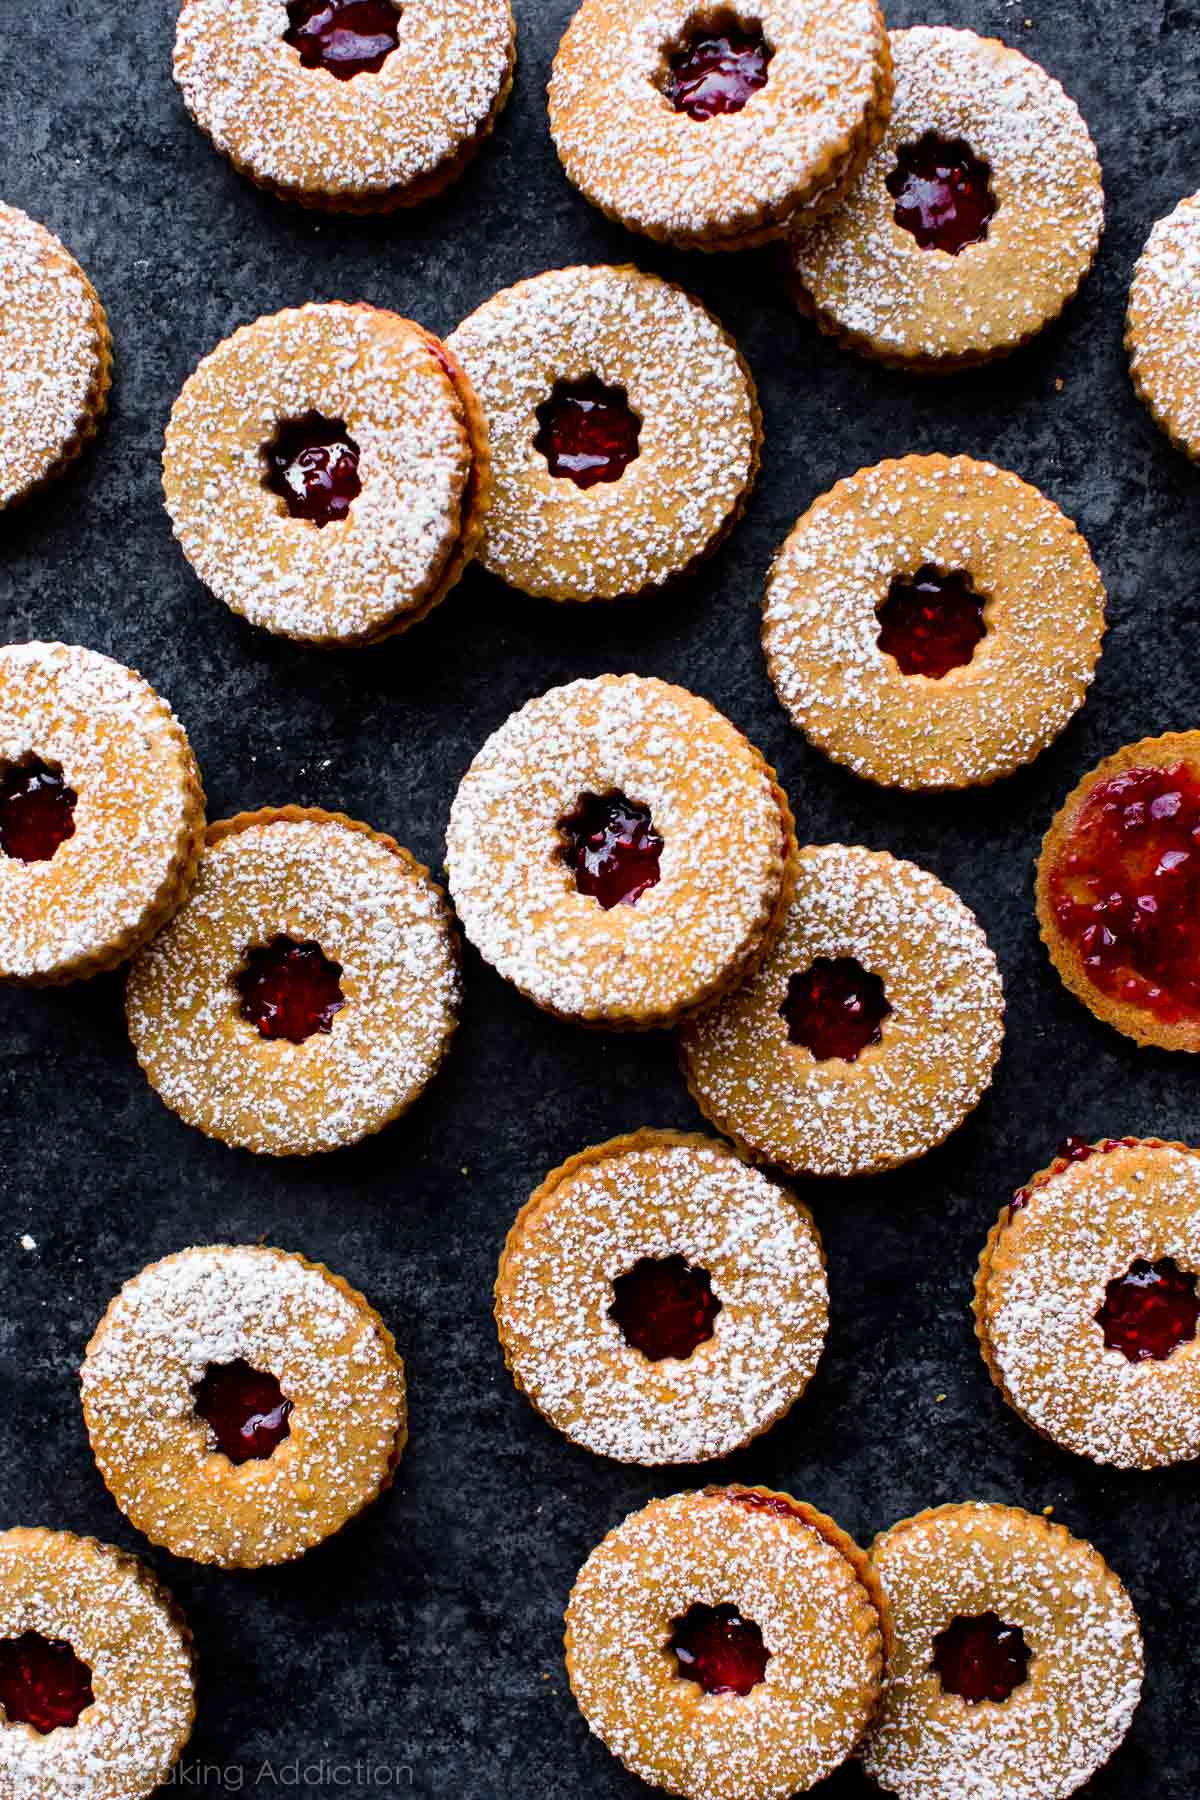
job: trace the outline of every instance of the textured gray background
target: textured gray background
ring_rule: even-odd
[[[467,1017],[449,1067],[412,1117],[363,1148],[305,1165],[237,1155],[186,1130],[145,1087],[123,1031],[116,978],[60,994],[0,995],[0,1521],[80,1529],[139,1548],[93,1470],[74,1375],[89,1333],[118,1284],[146,1261],[193,1241],[266,1239],[325,1260],[365,1290],[394,1327],[411,1373],[413,1440],[394,1491],[343,1537],[289,1570],[239,1578],[152,1556],[187,1607],[202,1655],[203,1691],[194,1755],[250,1783],[263,1759],[405,1764],[399,1790],[466,1800],[632,1799],[643,1790],[589,1737],[565,1688],[560,1613],[577,1567],[607,1528],[653,1494],[719,1474],[780,1485],[825,1507],[861,1539],[921,1506],[971,1496],[1044,1507],[1101,1548],[1129,1584],[1146,1628],[1150,1681],[1130,1742],[1087,1793],[1188,1800],[1200,1790],[1194,1691],[1197,1473],[1107,1474],[1043,1445],[1000,1404],[974,1347],[967,1308],[974,1260],[1000,1204],[1069,1131],[1195,1138],[1192,1064],[1132,1048],[1065,996],[1038,945],[1030,891],[1034,848],[1060,797],[1098,757],[1143,734],[1194,725],[1198,478],[1135,404],[1121,351],[1123,295],[1149,225],[1197,185],[1200,0],[964,0],[951,21],[1000,35],[1040,59],[1082,104],[1104,162],[1111,220],[1099,266],[1064,324],[1016,361],[948,384],[915,385],[842,356],[794,315],[768,257],[676,259],[611,227],[567,187],[546,134],[543,85],[572,0],[518,0],[522,61],[513,102],[492,146],[458,189],[414,218],[335,224],[285,210],[238,178],[193,130],[170,80],[173,0],[62,0],[41,19],[5,0],[0,16],[0,192],[65,237],[110,307],[118,358],[113,414],[96,450],[58,490],[0,523],[0,610],[5,638],[59,637],[105,650],[142,670],[181,712],[204,771],[213,817],[266,802],[322,803],[384,827],[437,867],[452,791],[481,740],[530,694],[581,673],[634,670],[682,682],[713,699],[779,764],[805,838],[883,846],[932,867],[980,912],[1002,963],[1010,1001],[1009,1040],[993,1093],[953,1142],[904,1174],[809,1191],[830,1255],[834,1328],[818,1379],[790,1420],[726,1469],[651,1475],[607,1466],[568,1446],[525,1409],[502,1370],[489,1311],[495,1258],[517,1207],[546,1170],[581,1145],[642,1124],[696,1126],[667,1038],[604,1039],[543,1018],[469,956]],[[240,322],[310,298],[368,298],[446,331],[498,287],[548,266],[630,258],[692,286],[734,330],[761,384],[767,433],[766,469],[743,526],[698,582],[668,600],[597,611],[555,611],[473,573],[433,619],[391,645],[342,659],[309,654],[246,628],[201,590],[174,547],[158,492],[160,441],[171,401],[197,359]],[[884,456],[933,449],[987,455],[1041,485],[1082,525],[1104,570],[1112,603],[1108,646],[1086,712],[1034,769],[983,795],[903,801],[837,772],[792,733],[769,691],[758,646],[757,608],[769,557],[801,509],[839,477]],[[849,1800],[870,1786],[848,1769],[822,1791]],[[895,0],[894,24],[926,20],[914,0]],[[380,1792],[352,1773],[337,1792]]]

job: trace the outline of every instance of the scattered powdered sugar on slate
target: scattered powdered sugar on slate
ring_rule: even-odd
[[[552,689],[513,714],[486,742],[463,779],[453,804],[446,840],[450,890],[467,936],[486,961],[537,1003],[563,1015],[648,1022],[670,1016],[722,982],[758,945],[781,890],[786,849],[783,820],[769,771],[759,755],[717,710],[691,694],[652,678],[603,676]],[[580,893],[564,857],[559,826],[585,794],[616,791],[649,808],[663,844],[659,882],[634,903],[603,910],[594,898]]]
[[[1003,994],[996,960],[973,913],[929,872],[885,854],[832,844],[801,849],[797,886],[779,938],[762,965],[741,987],[681,1026],[681,1050],[693,1095],[713,1124],[756,1156],[794,1171],[828,1176],[862,1173],[909,1161],[935,1146],[960,1124],[988,1087],[1003,1033]],[[792,1044],[782,1010],[791,976],[807,970],[818,958],[851,958],[882,980],[891,1013],[883,1022],[881,1044],[867,1048],[853,1064],[836,1057],[819,1063],[806,1048]]]
[[[1104,1304],[1107,1284],[1126,1275],[1134,1261],[1172,1258],[1181,1270],[1200,1274],[1200,1155],[1169,1145],[1117,1147],[1060,1169],[1032,1189],[1029,1207],[1013,1215],[996,1245],[984,1293],[986,1342],[1007,1396],[1026,1420],[1062,1446],[1101,1462],[1129,1468],[1155,1466],[1200,1455],[1200,1341],[1183,1342],[1165,1359],[1131,1363],[1119,1349],[1107,1349],[1096,1315]]]
[[[228,1141],[269,1154],[305,1154],[337,1147],[380,1128],[414,1101],[440,1065],[456,1019],[461,990],[454,936],[439,888],[404,853],[337,820],[300,817],[250,825],[208,847],[189,901],[132,966],[127,993],[127,1019],[140,1062],[162,1099],[189,1122]],[[318,1032],[299,1045],[263,1038],[253,1023],[242,1019],[234,978],[250,948],[268,944],[278,935],[319,944],[326,957],[339,964],[346,1005],[334,1016],[330,1033]]]
[[[283,42],[289,23],[285,0],[185,0],[178,22],[174,56],[175,76],[191,115],[219,149],[257,179],[286,190],[344,196],[381,195],[410,186],[454,158],[487,122],[508,78],[512,54],[512,19],[507,0],[412,0],[400,10],[397,45],[378,72],[363,72],[344,82],[322,68],[304,69],[297,49]]]
[[[547,1417],[573,1440],[600,1454],[638,1463],[698,1462],[726,1454],[773,1424],[803,1392],[819,1360],[827,1326],[827,1286],[820,1242],[811,1220],[784,1190],[740,1162],[725,1146],[664,1138],[639,1144],[618,1143],[578,1165],[523,1214],[501,1266],[496,1309],[508,1359],[519,1385]],[[674,1257],[707,1272],[720,1305],[712,1336],[686,1360],[651,1361],[626,1342],[612,1316],[613,1280],[642,1260]]]
[[[1196,329],[1200,307],[1200,194],[1185,198],[1170,215],[1155,224],[1136,269],[1130,294],[1128,341],[1135,384],[1161,426],[1193,455],[1200,452],[1200,335]]]
[[[448,340],[478,394],[489,428],[495,484],[480,558],[494,573],[529,592],[579,599],[637,593],[683,571],[712,548],[734,518],[756,474],[760,429],[754,384],[734,343],[711,313],[675,285],[627,267],[583,266],[548,272],[504,290],[471,315]],[[641,425],[638,454],[619,479],[581,491],[570,478],[555,478],[535,444],[538,410],[557,384],[590,376],[623,390]]]
[[[0,1535],[0,1638],[35,1632],[50,1641],[67,1641],[90,1670],[95,1699],[74,1727],[41,1735],[28,1725],[0,1723],[0,1797],[10,1800],[140,1800],[164,1782],[189,1733],[194,1709],[192,1659],[189,1637],[167,1598],[133,1557],[91,1540],[53,1532],[17,1530]]]
[[[800,1518],[737,1505],[725,1489],[660,1499],[624,1520],[594,1551],[578,1577],[567,1614],[568,1664],[572,1689],[591,1729],[624,1764],[644,1779],[694,1800],[785,1800],[829,1774],[849,1754],[871,1714],[880,1664],[878,1617],[849,1559]],[[759,1628],[770,1655],[764,1681],[747,1696],[691,1694],[667,1648],[674,1623],[695,1604],[733,1605]]]
[[[907,1800],[1064,1800],[1113,1754],[1129,1728],[1142,1686],[1142,1648],[1137,1619],[1125,1590],[1092,1547],[1041,1518],[1006,1507],[974,1503],[939,1509],[897,1526],[876,1541],[871,1556],[892,1609],[895,1638],[879,1713],[863,1748],[864,1766],[887,1792]],[[1022,1631],[1032,1655],[1027,1679],[1004,1703],[972,1703],[944,1691],[932,1666],[933,1638],[957,1617],[976,1617],[990,1611]]]

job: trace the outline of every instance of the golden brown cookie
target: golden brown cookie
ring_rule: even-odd
[[[537,1005],[561,1017],[612,1028],[662,1027],[736,982],[759,963],[779,929],[794,873],[795,839],[789,803],[760,754],[714,706],[685,690],[652,678],[607,675],[552,689],[513,714],[485,743],[464,778],[453,803],[447,837],[448,884],[465,933],[484,960]]]
[[[92,438],[105,411],[111,382],[112,343],[105,309],[85,272],[57,238],[19,209],[0,203],[0,512],[61,474]]]
[[[885,1626],[881,1594],[864,1555],[831,1519],[805,1503],[765,1489],[733,1486],[679,1494],[652,1502],[611,1531],[583,1565],[567,1609],[567,1667],[572,1690],[590,1729],[635,1775],[686,1800],[787,1800],[817,1784],[854,1750],[876,1706],[882,1673]]]
[[[718,547],[740,516],[757,474],[762,432],[755,383],[734,341],[708,310],[674,284],[627,266],[558,269],[522,282],[490,299],[460,326],[448,341],[478,393],[490,433],[496,483],[479,556],[485,566],[515,588],[556,601],[586,601],[641,594],[687,573]]]
[[[36,642],[0,647],[0,978],[38,986],[89,977],[124,961],[160,928],[179,904],[193,879],[204,833],[204,797],[191,747],[169,705],[135,672],[97,652],[74,646]]]
[[[751,1157],[796,1174],[848,1176],[872,1173],[913,1160],[936,1146],[961,1124],[989,1087],[1003,1037],[1004,1002],[999,970],[979,923],[957,895],[920,867],[864,848],[830,845],[801,848],[796,886],[779,937],[759,969],[739,987],[683,1024],[678,1037],[684,1070],[694,1099],[714,1126]]]
[[[365,1299],[324,1266],[270,1247],[217,1245],[190,1248],[151,1265],[125,1285],[109,1307],[89,1344],[81,1375],[84,1416],[99,1470],[117,1505],[144,1535],[182,1558],[229,1567],[257,1567],[291,1560],[339,1531],[389,1486],[407,1437],[405,1371],[390,1332]]]
[[[879,1710],[861,1753],[865,1769],[883,1789],[901,1800],[963,1800],[967,1794],[994,1800],[1065,1800],[1114,1754],[1128,1731],[1140,1694],[1144,1659],[1137,1617],[1122,1584],[1094,1548],[1046,1519],[1007,1506],[971,1503],[943,1506],[896,1525],[876,1539],[869,1556],[890,1607],[895,1636]]]
[[[584,0],[558,48],[549,89],[551,130],[566,173],[588,200],[626,227],[684,248],[714,251],[746,248],[786,234],[798,218],[836,203],[883,132],[890,100],[891,76],[887,32],[876,0],[762,0],[748,16],[722,5],[697,6],[685,0]]]
[[[1197,310],[1200,305],[1200,197],[1200,193],[1182,200],[1172,213],[1155,224],[1138,263],[1130,290],[1126,342],[1135,389],[1157,423],[1177,447],[1194,459],[1200,458],[1200,336],[1197,331]]]
[[[195,1716],[194,1673],[190,1631],[171,1596],[142,1562],[122,1550],[65,1532],[18,1528],[0,1534],[0,1797],[15,1800],[146,1800],[171,1781],[172,1770],[190,1736]]]
[[[189,1124],[229,1144],[271,1155],[300,1155],[341,1148],[379,1130],[408,1110],[440,1068],[457,1022],[461,993],[457,939],[442,892],[419,863],[391,838],[341,815],[291,807],[239,815],[211,826],[195,887],[187,903],[131,967],[126,997],[127,1023],[142,1070],[165,1103]]]
[[[776,1423],[802,1394],[819,1361],[828,1323],[827,1282],[820,1238],[807,1207],[711,1137],[645,1129],[580,1152],[548,1176],[521,1210],[502,1255],[495,1293],[497,1323],[505,1358],[518,1389],[571,1440],[600,1454],[640,1464],[699,1463],[742,1447]]]
[[[1200,1051],[1200,856],[1200,731],[1173,733],[1127,745],[1090,771],[1070,794],[1045,836],[1037,869],[1037,907],[1042,936],[1063,983],[1099,1018],[1141,1044],[1192,1052]]]
[[[846,346],[914,373],[945,373],[990,360],[1020,347],[1058,317],[1077,291],[1095,258],[1105,216],[1100,168],[1086,123],[1057,81],[1019,52],[997,41],[946,27],[920,27],[891,33],[896,95],[886,134],[840,209],[797,231],[790,250],[795,292],[802,309]]]
[[[1103,583],[1083,537],[1050,500],[1016,476],[970,458],[934,455],[881,463],[837,484],[802,516],[776,560],[767,587],[762,637],[772,681],[794,724],[834,760],[883,785],[911,789],[942,789],[989,783],[1030,761],[1060,733],[1081,704],[1093,677],[1105,627]]]
[[[491,132],[510,95],[516,56],[515,25],[508,0],[286,0],[183,0],[175,38],[174,75],[193,120],[235,167],[258,185],[303,206],[360,213],[383,212],[424,202],[447,187],[462,173]]]
[[[1200,1306],[1196,1278],[1200,1268],[1200,1152],[1155,1140],[1104,1140],[1095,1145],[1070,1139],[1054,1162],[1029,1182],[1002,1212],[981,1257],[975,1291],[976,1329],[985,1362],[1003,1396],[1030,1426],[1067,1450],[1119,1467],[1151,1468],[1200,1456]]]
[[[238,329],[199,363],[173,407],[164,450],[164,490],[176,538],[200,580],[237,613],[267,630],[324,647],[361,646],[400,631],[424,618],[456,584],[477,549],[491,485],[486,425],[469,382],[452,352],[419,325],[376,307],[336,302],[287,310]]]

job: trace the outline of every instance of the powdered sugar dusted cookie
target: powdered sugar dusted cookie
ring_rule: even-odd
[[[1129,298],[1126,341],[1135,388],[1157,422],[1178,447],[1195,459],[1200,457],[1200,333],[1197,328],[1197,310],[1200,305],[1200,194],[1182,200],[1172,213],[1155,225],[1136,268]]]

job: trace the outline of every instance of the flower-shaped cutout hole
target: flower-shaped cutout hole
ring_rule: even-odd
[[[972,1617],[960,1616],[934,1638],[933,1666],[944,1690],[974,1704],[986,1701],[1001,1703],[1026,1681],[1031,1654],[1021,1629],[1008,1624],[992,1611]]]
[[[625,388],[607,384],[594,375],[575,381],[560,381],[536,411],[537,427],[533,448],[543,456],[551,473],[557,479],[568,479],[584,491],[598,484],[618,481],[639,454],[641,421],[629,404]]]
[[[60,846],[74,835],[77,793],[67,785],[60,768],[33,755],[0,768],[0,851],[6,857],[26,863],[50,861]]]
[[[344,423],[312,411],[298,419],[281,421],[262,453],[266,466],[263,485],[282,500],[290,517],[307,521],[319,528],[347,519],[352,505],[361,492],[359,445],[350,437]]]
[[[673,109],[699,122],[741,111],[753,96],[767,85],[773,52],[758,21],[746,20],[727,8],[694,13],[677,40],[665,47],[658,86]]]
[[[303,68],[323,69],[339,80],[349,80],[364,73],[377,73],[397,46],[401,6],[389,0],[287,0],[288,27],[283,40],[298,51]]]
[[[714,1337],[716,1319],[722,1304],[714,1293],[709,1272],[691,1265],[681,1254],[661,1258],[643,1258],[612,1282],[614,1299],[608,1311],[628,1344],[652,1362],[688,1359],[700,1345]]]
[[[235,1465],[268,1458],[290,1434],[289,1420],[293,1407],[273,1375],[256,1369],[241,1358],[230,1363],[210,1365],[193,1392],[195,1412],[208,1426],[218,1450]]]
[[[698,1603],[673,1622],[668,1648],[675,1656],[677,1676],[695,1682],[706,1695],[735,1694],[744,1697],[764,1681],[771,1653],[765,1645],[759,1627],[730,1603],[714,1606]]]
[[[282,933],[265,945],[249,949],[232,982],[241,1000],[240,1016],[255,1027],[265,1039],[282,1039],[298,1046],[317,1033],[330,1033],[336,1014],[347,1004],[341,983],[342,966],[326,957],[317,942],[300,942]]]
[[[885,185],[895,201],[894,216],[896,224],[911,234],[922,250],[939,250],[954,256],[985,240],[998,206],[991,185],[991,168],[962,140],[947,140],[932,132],[913,143],[901,147]]]
[[[1153,1262],[1135,1259],[1127,1273],[1107,1283],[1105,1301],[1095,1316],[1102,1329],[1106,1348],[1120,1351],[1129,1362],[1166,1361],[1180,1346],[1196,1338],[1200,1309],[1196,1276],[1181,1269],[1170,1257]]]
[[[621,904],[634,906],[643,894],[659,882],[663,840],[655,829],[650,809],[613,790],[601,796],[589,791],[581,795],[574,810],[559,822],[558,830],[564,841],[561,856],[574,873],[578,892],[595,898],[605,911]]]
[[[0,1708],[9,1724],[26,1723],[42,1736],[75,1726],[84,1710],[95,1703],[90,1670],[68,1642],[29,1631],[18,1637],[0,1639]]]
[[[876,643],[882,652],[893,659],[904,676],[922,675],[940,681],[954,668],[968,665],[987,632],[985,616],[986,598],[975,591],[969,575],[961,571],[943,571],[932,565],[923,565],[912,577],[898,576],[891,583],[888,595],[875,612],[881,628]]]
[[[787,1024],[790,1042],[809,1051],[817,1061],[857,1061],[863,1051],[882,1042],[884,1021],[892,1013],[881,978],[865,970],[855,958],[818,958],[805,970],[792,975],[780,1012]]]

